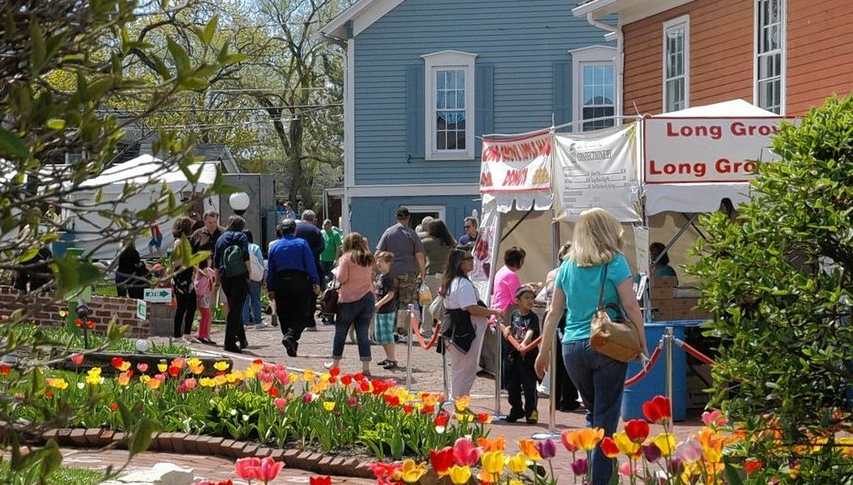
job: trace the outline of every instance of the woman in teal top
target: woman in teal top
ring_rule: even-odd
[[[566,310],[566,324],[562,347],[563,358],[568,374],[578,390],[587,410],[586,426],[603,428],[606,436],[612,436],[618,425],[627,364],[600,354],[591,348],[589,342],[592,318],[598,307],[599,292],[604,278],[604,303],[621,304],[630,320],[639,326],[640,348],[647,349],[640,310],[633,292],[630,267],[621,251],[623,231],[619,222],[607,210],[595,208],[583,212],[576,223],[571,250],[558,271],[550,309],[542,333],[543,339],[539,356],[536,361],[536,370],[541,378],[547,366],[555,327],[561,314]],[[597,447],[592,457],[592,485],[605,485],[609,483],[614,463]]]

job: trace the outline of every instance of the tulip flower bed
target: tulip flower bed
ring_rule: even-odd
[[[554,485],[558,482],[552,463],[555,459],[569,461],[574,483],[591,484],[591,459],[594,451],[599,448],[607,457],[615,459],[610,484],[677,485],[712,484],[719,485],[802,483],[795,480],[808,467],[813,474],[815,465],[807,463],[822,446],[833,440],[849,445],[836,451],[834,461],[816,465],[835,469],[836,476],[853,476],[853,461],[851,454],[852,437],[823,438],[816,447],[801,447],[799,456],[787,456],[777,453],[772,467],[762,459],[750,456],[761,437],[752,434],[743,427],[733,428],[719,411],[705,412],[702,417],[704,426],[697,434],[678,444],[671,428],[670,402],[666,397],[658,396],[642,406],[646,420],[633,419],[627,422],[623,430],[610,437],[604,437],[603,429],[591,428],[563,431],[560,439],[566,454],[558,453],[558,445],[551,439],[535,442],[527,438],[517,442],[517,451],[514,455],[506,450],[506,442],[501,436],[496,439],[459,437],[453,445],[432,451],[428,462],[409,459],[391,463],[377,462],[370,465],[379,485],[415,484],[427,476],[440,479],[440,483],[465,484]],[[650,422],[662,425],[663,432],[654,436],[650,435]],[[774,436],[772,432],[763,432],[764,438]]]
[[[451,444],[460,436],[486,437],[490,415],[470,413],[465,400],[458,400],[456,412],[451,413],[439,407],[442,396],[428,393],[410,394],[391,380],[370,379],[360,374],[343,374],[337,369],[321,374],[309,370],[299,373],[289,372],[285,366],[255,361],[246,371],[234,371],[226,361],[214,364],[216,376],[203,378],[204,366],[198,358],[177,358],[168,363],[161,363],[152,377],[147,364],[114,358],[112,365],[119,375],[106,378],[101,367],[75,372],[50,371],[25,385],[36,385],[36,393],[42,397],[38,405],[18,405],[13,401],[3,401],[2,412],[24,420],[46,422],[64,410],[71,403],[101,403],[85,409],[70,425],[89,428],[130,429],[144,418],[155,420],[163,431],[219,436],[239,440],[252,440],[278,447],[318,448],[325,452],[346,451],[351,454],[353,445],[363,445],[363,452],[379,458],[428,457],[430,451]],[[14,378],[17,371],[6,364],[0,364],[0,378]]]

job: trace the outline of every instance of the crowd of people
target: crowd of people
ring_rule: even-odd
[[[414,229],[408,209],[399,207],[395,223],[386,229],[373,249],[366,238],[355,231],[343,237],[328,219],[318,228],[313,211],[303,211],[299,218],[287,217],[277,226],[277,239],[269,244],[267,260],[240,216],[231,216],[223,228],[215,211],[207,211],[196,228],[191,217],[178,218],[173,227],[172,285],[176,295],[175,337],[215,344],[210,338],[211,309],[220,297],[226,309],[225,351],[240,353],[248,346],[245,324],[262,324],[260,296],[265,287],[288,356],[297,356],[302,331],[315,325],[317,295],[331,284],[338,287],[337,312],[323,316],[323,324],[335,325],[329,362],[324,365],[331,369],[342,364],[347,333],[353,330],[363,374],[370,376],[371,344],[381,345],[385,358],[376,364],[386,369],[399,369],[394,344],[405,341],[410,325],[409,312],[423,288],[443,298],[443,311],[435,315],[424,305],[422,332],[424,337],[439,331],[439,349],[448,355],[451,365],[450,399],[469,395],[476,376],[483,363],[496,361],[492,345],[483,345],[486,335],[503,339],[501,360],[510,409],[507,421],[537,423],[537,387],[552,357],[558,360],[555,389],[550,390],[560,410],[572,411],[585,406],[588,426],[601,428],[611,436],[618,423],[627,364],[598,353],[589,344],[593,316],[602,298],[606,306],[621,306],[630,321],[638,326],[641,349],[647,349],[640,310],[632,288],[632,273],[622,252],[623,229],[608,211],[594,208],[583,212],[575,225],[572,241],[559,248],[560,265],[547,274],[544,284],[522,283],[518,275],[528,254],[516,245],[503,251],[503,267],[495,273],[490,307],[484,304],[477,288],[468,277],[473,269],[472,251],[479,238],[476,218],[465,218],[462,235],[457,241],[443,220],[426,218]],[[608,483],[613,463],[597,449],[591,463],[593,484]],[[652,245],[654,276],[674,276],[662,245]],[[125,282],[141,272],[137,256],[129,252],[120,256],[118,268]],[[534,309],[537,301],[549,308],[542,325]],[[197,337],[190,336],[196,309],[202,314]],[[208,260],[192,259],[201,251],[210,251]],[[191,254],[184,254],[183,236],[190,241]],[[555,337],[560,345],[556,356],[550,356]]]

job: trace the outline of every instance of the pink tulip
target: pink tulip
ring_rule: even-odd
[[[266,457],[261,460],[260,473],[260,480],[266,483],[275,479],[285,464],[283,461],[276,462],[272,457]]]
[[[720,410],[715,410],[712,412],[703,412],[702,416],[702,420],[705,426],[723,426],[729,422],[728,419],[724,418]]]
[[[81,365],[84,359],[84,355],[79,353],[74,353],[76,354],[72,354],[70,358],[72,362],[76,365]]]
[[[640,471],[639,465],[635,463],[632,469],[630,462],[625,462],[620,465],[619,470],[619,474],[623,476],[630,476],[639,475]]]
[[[238,459],[235,463],[235,474],[240,478],[246,480],[259,480],[261,471],[261,459],[254,457]]]
[[[279,397],[274,400],[274,403],[277,408],[282,409],[284,408],[286,404],[286,400],[283,398]]]
[[[699,460],[703,455],[703,449],[701,444],[696,440],[691,438],[681,444],[677,450],[677,456],[683,462],[687,463]]]
[[[455,441],[453,448],[453,455],[457,464],[461,466],[473,466],[477,464],[479,459],[479,448],[475,446],[471,438],[460,437]]]
[[[147,363],[138,363],[136,367],[141,373],[145,373],[148,370],[149,366]]]

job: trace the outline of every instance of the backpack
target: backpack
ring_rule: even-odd
[[[244,261],[242,248],[237,244],[232,244],[225,249],[222,260],[222,266],[224,277],[233,277],[247,274],[247,268]]]
[[[250,277],[251,281],[256,282],[261,282],[263,278],[264,270],[264,266],[262,261],[258,259],[257,252],[251,247],[249,252],[250,258],[250,267],[251,265]]]

